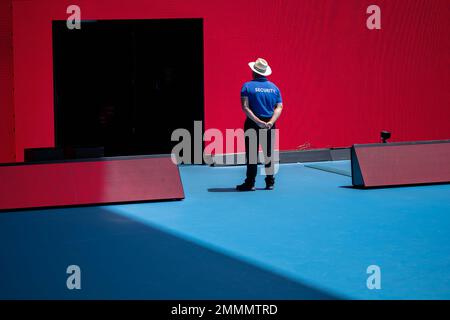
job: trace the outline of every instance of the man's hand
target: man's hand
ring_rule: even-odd
[[[271,129],[273,127],[273,123],[270,121],[265,124],[266,125],[266,129]]]
[[[263,121],[259,120],[257,123],[257,125],[260,127],[258,128],[265,129],[267,128],[267,123]]]

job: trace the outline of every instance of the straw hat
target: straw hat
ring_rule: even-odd
[[[251,62],[248,64],[249,66],[254,72],[263,76],[269,76],[272,72],[272,71],[266,60],[261,58],[258,58],[255,62]]]

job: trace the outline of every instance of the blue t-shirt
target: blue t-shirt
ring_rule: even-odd
[[[245,83],[241,90],[241,97],[248,97],[249,102],[249,106],[253,113],[258,117],[265,117],[267,118],[272,117],[275,108],[278,103],[282,103],[281,93],[277,86],[264,77],[261,77]]]

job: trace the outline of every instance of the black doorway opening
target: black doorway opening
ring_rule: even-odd
[[[177,142],[171,142],[171,133],[178,128],[184,128],[190,131],[193,138],[194,121],[204,121],[203,64],[203,19],[165,19],[163,20],[112,20],[82,21],[80,30],[67,28],[66,21],[53,21],[54,98],[55,114],[55,145],[62,148],[93,147],[104,147],[105,156],[114,156],[169,153]]]

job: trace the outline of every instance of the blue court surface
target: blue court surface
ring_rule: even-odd
[[[244,179],[245,167],[230,167],[184,166],[180,169],[187,199],[176,201],[9,212],[0,213],[0,298],[67,299],[348,299],[450,299],[450,184],[360,190],[351,188],[351,178],[343,173],[349,171],[349,161],[319,163],[320,169],[307,167],[303,164],[281,164],[275,190],[239,193],[232,189]],[[81,290],[67,290],[68,265],[78,265],[81,270]],[[368,290],[366,269],[372,265],[380,266],[381,290]],[[259,190],[263,187],[263,177],[259,175],[257,183]]]

